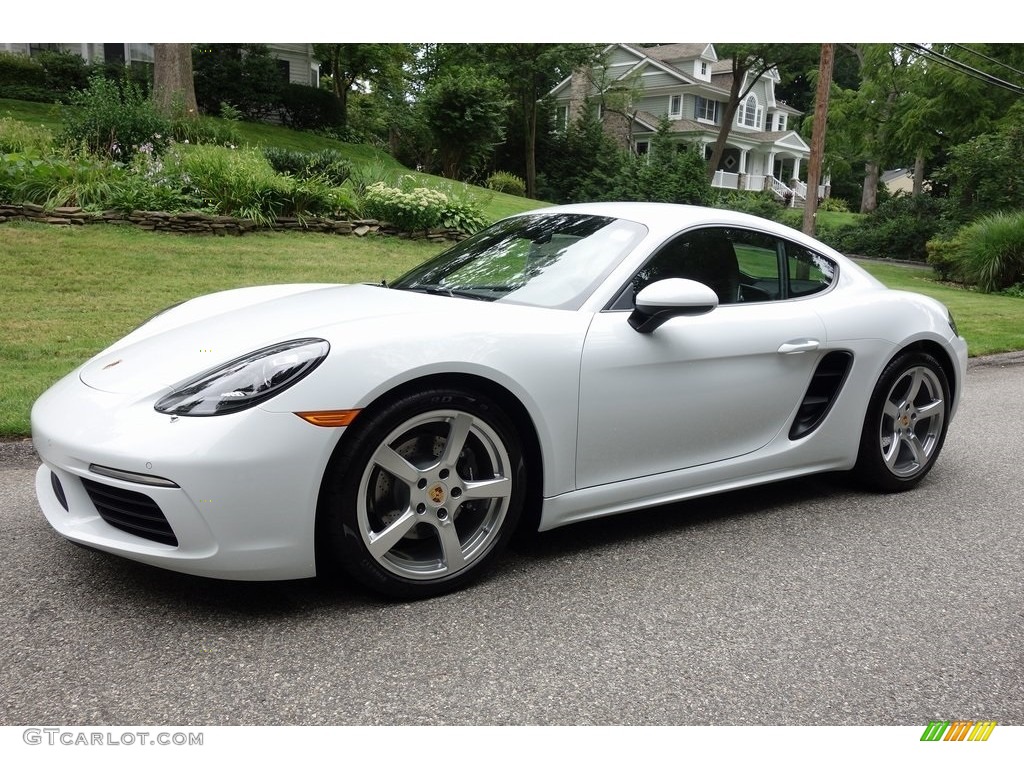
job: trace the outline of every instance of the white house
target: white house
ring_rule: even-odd
[[[0,50],[30,56],[45,50],[61,50],[79,54],[87,63],[100,62],[116,62],[127,65],[135,63],[153,64],[153,43],[0,43]],[[313,55],[313,45],[309,43],[266,43],[272,57],[277,60],[282,73],[286,75],[289,82],[315,87],[319,87],[320,63]]]
[[[707,158],[718,136],[732,81],[731,60],[719,60],[712,43],[639,46],[618,43],[607,47],[589,72],[578,72],[555,87],[548,96],[556,104],[556,121],[561,128],[578,117],[587,104],[596,104],[607,130],[639,154],[646,153],[662,119],[668,118],[670,131],[682,145],[695,146]],[[727,147],[712,182],[715,187],[746,190],[770,190],[780,199],[799,205],[806,197],[805,172],[811,149],[790,125],[800,113],[774,97],[779,75],[772,69],[758,79],[740,105],[728,138]]]

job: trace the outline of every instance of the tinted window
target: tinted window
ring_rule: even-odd
[[[803,247],[764,233],[732,227],[714,227],[687,232],[666,243],[638,272],[613,305],[617,309],[632,309],[636,294],[649,283],[668,278],[688,278],[712,287],[722,305],[781,300],[809,295],[823,290],[830,285],[835,275],[835,264]]]

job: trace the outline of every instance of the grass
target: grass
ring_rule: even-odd
[[[290,282],[360,282],[394,278],[440,251],[441,246],[429,242],[380,237],[357,238],[314,234],[257,233],[238,238],[178,236],[121,227],[96,225],[70,228],[33,224],[3,224],[0,233],[0,437],[28,435],[30,404],[53,382],[158,311],[178,301],[209,292],[248,285]],[[864,265],[888,286],[932,295],[950,306],[975,355],[1024,349],[1024,299],[981,294],[933,282],[927,269],[873,262]]]

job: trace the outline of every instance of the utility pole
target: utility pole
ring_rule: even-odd
[[[815,223],[818,201],[818,188],[821,176],[827,118],[827,111],[832,78],[834,58],[834,43],[822,43],[821,48],[810,156],[808,167],[807,190],[802,227],[803,233],[814,236],[815,232]]]

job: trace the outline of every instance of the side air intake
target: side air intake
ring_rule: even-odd
[[[853,358],[852,353],[845,351],[832,351],[823,357],[817,367],[802,401],[789,433],[789,439],[794,440],[804,437],[814,431],[824,419],[835,400],[849,371]]]

